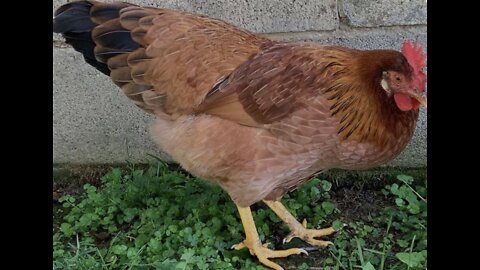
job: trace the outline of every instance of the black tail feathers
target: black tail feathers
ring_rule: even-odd
[[[83,54],[85,61],[106,75],[110,75],[110,71],[105,61],[119,53],[132,51],[140,46],[132,40],[130,34],[123,31],[115,31],[116,29],[106,29],[106,33],[97,41],[103,43],[100,44],[102,53],[97,58],[95,54],[95,47],[99,45],[94,42],[92,35],[92,30],[98,25],[93,21],[99,21],[104,22],[113,19],[118,18],[120,10],[130,4],[120,2],[109,4],[91,1],[79,1],[66,4],[57,9],[54,15],[53,24],[53,32],[61,33],[66,40],[66,43],[70,44],[77,51]]]
[[[92,39],[91,34],[92,29],[96,26],[92,21],[90,17],[90,9],[93,5],[91,3],[84,1],[74,2],[64,5],[57,9],[54,15],[53,26],[53,32],[61,33],[66,40],[66,43],[70,44],[77,51],[83,54],[85,61],[96,68],[104,74],[109,75],[110,71],[108,67],[105,63],[101,63],[96,60],[94,52],[95,44]]]

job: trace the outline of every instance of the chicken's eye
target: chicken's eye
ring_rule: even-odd
[[[398,75],[396,78],[397,83],[398,82],[402,81],[401,80],[401,79]]]

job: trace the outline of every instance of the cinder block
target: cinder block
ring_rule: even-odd
[[[139,5],[175,9],[202,14],[221,19],[254,32],[261,32],[265,33],[272,32],[305,31],[316,30],[332,30],[337,28],[338,24],[338,17],[336,0],[325,0],[319,1],[299,0],[295,1],[275,0],[196,0],[124,0],[127,2]],[[69,1],[66,0],[54,0],[54,9]],[[102,1],[105,2],[114,2],[112,1]]]
[[[427,24],[427,4],[426,0],[377,0],[373,1],[359,0],[341,0],[342,11],[352,26],[359,27],[372,27],[383,26],[406,25],[414,25]]]

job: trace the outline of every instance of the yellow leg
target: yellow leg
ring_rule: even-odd
[[[293,238],[297,237],[312,245],[321,247],[325,247],[329,245],[333,245],[333,242],[315,239],[315,237],[320,237],[332,234],[336,231],[331,227],[323,229],[313,230],[315,229],[307,229],[307,222],[305,218],[301,224],[296,219],[285,207],[281,202],[277,201],[272,201],[264,200],[265,203],[276,213],[279,218],[287,224],[291,231],[283,240],[284,243],[290,242]]]
[[[298,254],[303,253],[309,255],[305,250],[297,248],[293,248],[286,250],[272,250],[268,249],[266,244],[263,246],[260,240],[258,234],[252,215],[251,211],[249,207],[244,208],[237,206],[242,222],[245,232],[246,237],[244,241],[231,247],[237,250],[247,247],[250,251],[251,254],[256,256],[262,264],[276,270],[283,270],[283,268],[277,264],[269,260],[269,258],[273,258],[286,257],[293,254]]]

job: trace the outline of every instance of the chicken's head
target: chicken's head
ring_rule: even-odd
[[[425,95],[426,75],[423,70],[426,65],[425,62],[426,54],[424,54],[422,46],[417,43],[412,43],[409,41],[404,41],[402,48],[402,53],[398,53],[396,57],[390,62],[387,68],[383,71],[380,83],[382,88],[386,91],[389,96],[393,96],[395,102],[399,109],[403,111],[408,111],[413,109],[417,109],[421,104],[427,108],[427,99]]]

